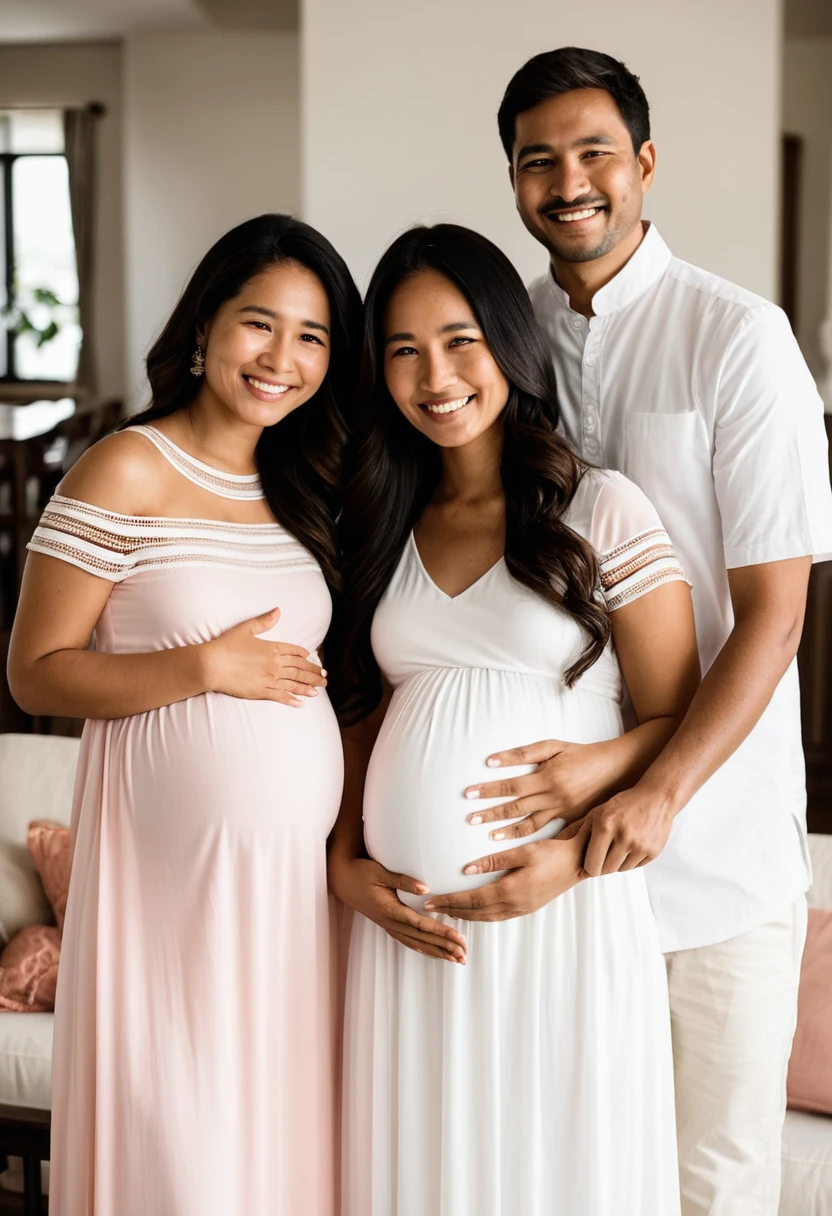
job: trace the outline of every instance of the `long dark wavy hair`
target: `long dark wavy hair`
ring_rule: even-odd
[[[331,312],[331,346],[329,366],[321,387],[310,399],[274,426],[263,429],[254,456],[270,512],[317,558],[330,589],[337,593],[342,585],[336,535],[336,519],[341,507],[343,455],[349,432],[349,417],[354,405],[360,359],[362,307],[359,293],[345,262],[326,238],[303,222],[287,215],[265,214],[238,225],[221,237],[200,261],[164,329],[148,354],[146,365],[152,396],[150,407],[128,419],[122,427],[148,423],[188,406],[198,393],[202,381],[189,373],[199,333],[224,302],[236,297],[250,279],[272,266],[295,262],[317,275],[327,293]]]
[[[556,432],[559,410],[554,375],[523,282],[506,256],[481,234],[456,225],[417,226],[399,237],[384,254],[373,275],[365,301],[365,332],[356,434],[350,451],[342,528],[345,600],[340,629],[340,672],[334,696],[344,723],[360,721],[375,707],[381,696],[380,674],[370,646],[370,630],[374,612],[392,577],[407,539],[438,484],[442,466],[439,449],[405,419],[386,388],[383,361],[386,311],[393,292],[407,278],[428,269],[443,275],[466,297],[494,359],[511,386],[503,415],[503,447],[500,472],[506,499],[505,564],[514,578],[549,602],[568,611],[582,628],[586,641],[583,651],[564,676],[569,687],[600,657],[610,633],[608,616],[596,598],[599,570],[592,546],[564,523],[563,516],[587,467]]]

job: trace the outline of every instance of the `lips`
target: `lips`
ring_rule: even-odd
[[[586,222],[592,219],[598,214],[608,208],[603,204],[575,207],[568,209],[551,209],[544,213],[548,220],[564,225]]]
[[[448,399],[441,401],[420,403],[420,409],[434,416],[441,416],[451,414],[457,412],[469,404],[474,398],[475,394],[455,399]]]
[[[288,392],[291,386],[281,383],[268,381],[249,375],[244,374],[243,377],[249,387],[258,393],[262,394],[271,399],[276,399]]]

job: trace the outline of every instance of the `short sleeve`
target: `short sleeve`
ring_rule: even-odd
[[[89,573],[113,582],[120,582],[131,572],[137,544],[134,535],[135,529],[130,518],[75,500],[56,495],[51,498],[27,547],[31,551],[63,560]]]
[[[749,310],[739,324],[724,357],[717,389],[713,466],[714,483],[721,515],[725,561],[728,569],[812,554],[816,560],[832,559],[832,496],[822,402],[784,313],[773,305],[763,304]]]
[[[612,473],[602,486],[593,507],[588,538],[599,557],[602,592],[608,611],[612,612],[666,583],[687,580],[670,540],[652,503],[636,485],[619,473]]]

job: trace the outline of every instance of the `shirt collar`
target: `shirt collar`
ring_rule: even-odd
[[[611,314],[626,308],[647,291],[664,273],[672,258],[672,254],[653,223],[649,223],[643,239],[632,256],[622,269],[603,287],[594,294],[592,305],[594,314],[600,316]],[[548,277],[551,291],[558,304],[571,312],[568,295],[555,280],[550,266]]]

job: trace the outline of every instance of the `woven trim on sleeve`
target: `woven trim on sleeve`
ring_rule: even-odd
[[[279,524],[239,524],[222,521],[128,516],[57,495],[50,500],[28,547],[33,551],[62,559],[92,574],[117,582],[137,573],[171,567],[210,564],[241,568],[271,569],[278,568],[318,568],[311,554]]]
[[[687,581],[668,535],[664,529],[657,527],[645,531],[629,539],[601,558],[601,586],[608,611],[612,612],[663,584],[674,581]]]

